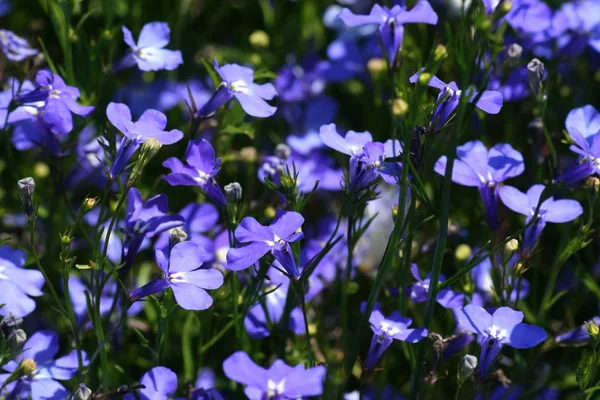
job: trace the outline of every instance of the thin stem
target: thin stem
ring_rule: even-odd
[[[342,283],[341,298],[341,320],[342,332],[344,339],[344,345],[347,350],[350,342],[349,337],[348,317],[349,311],[349,286],[351,277],[353,250],[353,231],[354,219],[351,211],[348,216],[347,227],[347,240],[348,248],[346,266],[344,273],[344,279]]]
[[[304,287],[301,281],[295,281],[295,286],[299,295],[302,309],[305,329],[305,333],[307,349],[307,356],[308,368],[313,367],[313,358],[311,341],[308,321]]]

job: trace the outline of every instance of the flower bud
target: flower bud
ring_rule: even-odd
[[[33,196],[35,189],[35,182],[32,177],[28,177],[22,179],[18,181],[19,195],[20,199],[23,209],[27,216],[31,216],[33,212]]]
[[[409,107],[407,102],[402,99],[394,99],[392,103],[391,112],[392,110],[392,115],[397,116],[404,116],[408,111]]]
[[[418,79],[418,83],[423,85],[427,85],[431,79],[432,77],[431,73],[423,72],[419,74]]]
[[[9,334],[7,339],[9,343],[9,344],[13,350],[20,350],[27,339],[27,336],[25,332],[21,329],[17,329],[15,330]]]
[[[380,58],[371,58],[367,64],[367,68],[372,77],[376,79],[384,76],[387,70],[387,63],[384,59]]]
[[[514,43],[507,47],[507,59],[512,62],[513,62],[517,61],[521,59],[523,49],[522,48],[519,44],[515,43]]]
[[[506,0],[502,2],[500,9],[503,14],[505,14],[509,12],[512,8],[512,3],[510,0]]]
[[[85,384],[81,383],[80,383],[77,388],[73,394],[73,398],[76,400],[90,400],[92,396],[92,392]]]
[[[455,251],[455,257],[456,261],[460,262],[464,262],[469,259],[472,253],[472,250],[470,246],[466,244],[462,244],[458,245]]]
[[[434,61],[438,62],[443,60],[447,58],[448,57],[448,53],[446,47],[439,43],[434,51]]]
[[[97,198],[85,198],[82,204],[83,210],[85,212],[87,212],[94,208],[97,202]]]
[[[584,322],[587,328],[589,334],[593,339],[597,339],[600,333],[600,330],[595,321],[592,320],[591,322]]]
[[[137,162],[133,168],[128,184],[129,186],[133,185],[133,182],[141,175],[142,171],[149,162],[158,152],[162,146],[159,140],[155,138],[149,138],[142,144],[139,157]]]
[[[242,161],[250,163],[256,162],[256,161],[258,157],[257,153],[256,148],[249,146],[250,147],[245,147],[241,149],[239,154]]]
[[[255,30],[249,37],[249,41],[252,46],[256,48],[265,48],[269,47],[270,41],[269,35],[264,31],[262,30]]]
[[[461,359],[458,372],[459,380],[463,381],[470,378],[474,373],[477,367],[478,363],[477,357],[469,354],[467,354]]]
[[[25,375],[27,375],[31,373],[37,369],[37,365],[33,359],[25,359],[20,363],[19,367],[20,371]]]
[[[186,232],[181,228],[180,227],[176,227],[169,230],[169,235],[170,243],[171,247],[172,247],[181,242],[183,242],[187,240],[188,236]]]
[[[535,58],[529,62],[527,66],[529,83],[536,96],[538,95],[542,86],[542,80],[544,76],[545,72],[545,66],[539,59]]]
[[[594,190],[594,192],[598,192],[600,185],[600,180],[599,178],[594,176],[591,176],[587,178],[585,182],[585,186],[590,189]]]
[[[241,185],[237,182],[232,182],[224,187],[225,196],[227,201],[228,202],[234,204],[239,203],[241,199],[242,195],[242,189]]]
[[[2,321],[2,325],[10,330],[15,329],[18,325],[22,324],[23,320],[22,318],[18,317],[11,313],[9,313],[9,315],[5,317]]]
[[[41,162],[37,162],[34,166],[33,172],[35,177],[42,179],[48,177],[50,174],[50,169],[48,165],[48,164]]]
[[[276,157],[281,159],[283,160],[287,160],[291,154],[291,149],[287,144],[281,143],[276,146],[275,151],[274,153]]]
[[[518,240],[513,238],[513,239],[506,243],[505,247],[505,251],[509,253],[512,253],[518,250],[519,246],[519,244]]]

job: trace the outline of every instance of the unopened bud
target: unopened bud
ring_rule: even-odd
[[[31,373],[37,369],[37,365],[33,359],[25,359],[20,363],[19,367],[20,371],[25,375],[27,375]]]
[[[271,207],[267,207],[266,209],[265,207],[265,212],[264,212],[266,217],[270,219],[272,219],[276,216],[276,212],[275,208]]]
[[[35,182],[32,177],[28,177],[20,180],[18,182],[19,195],[23,209],[27,216],[31,216],[33,212],[33,196],[35,189]]]
[[[455,259],[460,263],[461,263],[469,259],[472,253],[472,250],[470,246],[466,244],[461,244],[459,245],[458,245],[455,251]]]
[[[82,204],[83,210],[85,212],[89,211],[94,208],[97,202],[97,198],[85,198]]]
[[[525,265],[522,263],[520,262],[516,264],[514,268],[514,274],[517,276],[524,274],[526,271]]]
[[[256,162],[256,161],[258,157],[256,148],[249,146],[250,147],[245,147],[241,149],[239,154],[242,161],[250,163]]]
[[[600,180],[599,178],[594,176],[591,176],[586,179],[585,184],[586,187],[592,189],[596,192],[598,192],[600,185]]]
[[[291,154],[291,149],[287,144],[281,143],[276,146],[275,151],[274,153],[276,157],[283,160],[287,160]]]
[[[418,83],[423,85],[427,85],[431,79],[432,77],[431,73],[423,72],[419,74],[418,79]]]
[[[90,400],[92,397],[92,392],[85,384],[81,383],[80,383],[77,388],[73,394],[73,398],[76,400]]]
[[[509,12],[512,8],[512,2],[508,0],[506,0],[502,2],[500,9],[503,14],[505,14]]]
[[[60,235],[61,243],[67,245],[69,245],[71,242],[73,238],[67,235]]]
[[[434,61],[441,61],[447,58],[448,54],[447,50],[445,46],[441,44],[438,44],[435,49],[434,52]]]
[[[237,182],[232,182],[224,187],[225,196],[228,203],[236,204],[239,203],[242,197],[242,189],[241,185]]]
[[[467,354],[461,359],[458,372],[459,376],[459,380],[463,381],[471,377],[474,373],[478,365],[477,357],[469,354]]]
[[[392,209],[392,214],[393,218],[396,218],[398,214],[398,205],[394,205]]]
[[[269,47],[270,41],[269,35],[264,31],[262,30],[256,30],[250,35],[249,40],[250,43],[253,47],[258,48],[265,48]]]
[[[145,167],[149,162],[158,152],[162,146],[159,140],[155,138],[149,138],[142,144],[138,160],[133,169],[129,180],[128,185],[131,186],[138,176],[140,176],[142,172]]]
[[[372,77],[376,79],[376,78],[381,77],[386,73],[388,66],[387,62],[381,58],[371,58],[367,63],[367,68]]]
[[[27,336],[25,332],[21,329],[17,329],[12,332],[9,335],[7,339],[8,339],[9,344],[13,350],[20,350],[27,339]]]
[[[529,83],[533,91],[536,96],[539,94],[541,87],[542,80],[544,76],[545,72],[545,66],[539,59],[535,58],[529,62],[527,66]]]
[[[505,248],[506,251],[510,253],[512,253],[518,250],[519,246],[519,244],[518,240],[513,238],[514,239],[512,239],[506,243]]]
[[[523,49],[522,48],[519,44],[515,43],[514,43],[507,47],[507,59],[512,63],[519,61],[521,58]]]
[[[181,242],[187,241],[188,235],[182,228],[178,227],[177,228],[173,228],[168,231],[169,233],[170,244],[171,246],[172,247]]]
[[[596,339],[600,333],[600,330],[595,321],[592,320],[592,321],[588,323],[586,320],[585,324],[588,330],[589,335],[594,339]]]
[[[10,330],[15,329],[18,325],[22,324],[23,320],[22,318],[18,317],[11,313],[9,313],[9,315],[5,317],[2,321],[2,325]]]
[[[401,99],[394,99],[392,103],[392,105],[391,112],[392,110],[392,115],[397,116],[401,116],[405,115],[408,111],[409,107],[407,102],[405,100]]]

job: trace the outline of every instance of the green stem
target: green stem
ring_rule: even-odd
[[[347,350],[351,341],[350,338],[350,334],[348,325],[349,303],[349,287],[351,276],[353,249],[353,242],[352,242],[354,219],[351,210],[348,216],[347,227],[347,236],[348,250],[347,254],[346,267],[344,271],[344,279],[342,283],[341,298],[341,318],[342,334],[344,338],[344,348]]]
[[[294,285],[300,298],[303,315],[305,329],[305,333],[307,349],[307,356],[308,368],[313,367],[313,358],[311,340],[308,321],[306,304],[305,295],[305,290],[302,281],[295,281]]]

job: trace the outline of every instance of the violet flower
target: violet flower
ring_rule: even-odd
[[[162,276],[131,292],[129,296],[132,301],[172,288],[175,299],[180,306],[187,310],[204,310],[210,307],[214,301],[205,289],[211,290],[220,288],[223,283],[223,275],[217,269],[200,269],[204,262],[210,260],[211,256],[207,251],[200,246],[191,242],[181,242],[172,247],[168,260],[166,254],[159,250],[155,251],[156,262],[163,272]]]
[[[409,297],[415,303],[421,303],[426,301],[430,283],[430,277],[431,273],[428,274],[426,279],[421,279],[418,267],[414,262],[411,266],[411,273],[417,282],[408,286],[406,290]],[[445,308],[463,308],[464,294],[455,292],[448,288],[439,291],[436,299],[439,304]],[[440,273],[439,283],[445,282],[445,277]]]
[[[528,34],[534,34],[543,32],[550,28],[553,20],[553,11],[546,3],[540,0],[513,0],[511,8],[507,15],[504,17],[509,24],[516,30]]]
[[[152,22],[144,25],[140,33],[137,44],[135,43],[131,31],[126,27],[122,25],[122,30],[125,43],[132,49],[116,64],[115,69],[127,68],[137,64],[140,70],[145,71],[173,70],[183,63],[181,51],[164,49],[170,43],[170,29],[167,23],[163,22]]]
[[[214,150],[210,143],[204,139],[189,142],[185,156],[186,164],[184,164],[178,159],[174,157],[170,158],[163,162],[164,167],[171,169],[171,173],[167,174],[163,179],[168,182],[171,186],[199,186],[209,198],[215,203],[220,206],[226,206],[226,200],[224,195],[215,178],[220,169],[221,158],[216,158]]]
[[[523,156],[509,144],[497,144],[488,151],[481,141],[471,141],[457,147],[457,157],[454,161],[452,181],[458,184],[466,186],[477,187],[484,204],[486,215],[486,221],[491,229],[499,228],[498,213],[498,196],[499,184],[510,178],[520,175],[524,170]],[[436,163],[434,168],[437,173],[443,176],[445,175],[447,160],[446,156],[442,156]]]
[[[584,344],[590,341],[590,336],[589,331],[585,323],[576,328],[559,335],[555,338],[555,342],[564,345],[575,345]],[[596,316],[586,322],[589,324],[595,323],[596,325],[600,325],[600,317]]]
[[[0,29],[0,48],[1,50],[9,61],[18,62],[22,61],[26,58],[36,55],[39,51],[30,47],[27,41],[8,30]]]
[[[304,222],[302,215],[296,212],[284,212],[277,217],[270,226],[264,226],[252,217],[245,217],[235,231],[235,238],[244,246],[229,249],[227,256],[227,268],[234,271],[243,270],[251,266],[266,254],[271,252],[275,258],[282,266],[292,279],[298,279],[300,275],[291,249],[290,244],[303,238],[301,227]]]
[[[8,398],[12,399],[16,398],[38,400],[68,399],[70,393],[58,380],[68,380],[74,377],[79,368],[76,349],[68,354],[55,360],[54,358],[59,349],[58,335],[51,331],[45,330],[34,333],[23,345],[24,350],[11,361],[3,366],[4,370],[11,373],[18,368],[23,368],[23,375],[17,380],[7,384],[4,390],[8,393]],[[0,374],[0,386],[4,383],[10,374]],[[82,352],[84,366],[88,365],[89,361],[85,352]]]
[[[145,387],[139,390],[139,400],[166,400],[176,392],[178,384],[177,375],[170,369],[162,366],[158,366],[151,369],[142,376],[142,377],[139,383]],[[124,400],[137,400],[136,396],[130,393],[129,393],[124,396]]]
[[[536,220],[531,226],[527,228],[524,234],[523,247],[525,251],[531,251],[537,242],[546,223],[563,223],[571,221],[578,217],[583,213],[583,209],[578,201],[572,200],[555,200],[552,196],[543,202],[540,206],[539,212]],[[505,186],[501,188],[499,194],[502,201],[506,206],[513,211],[526,216],[526,225],[533,218],[542,193],[545,189],[544,185],[537,184],[531,187],[526,194],[511,186]]]
[[[441,130],[451,117],[458,106],[460,98],[464,91],[459,89],[455,82],[451,82],[447,84],[435,76],[428,81],[428,86],[436,88],[440,90],[437,100],[438,105],[434,111],[432,119],[433,128],[437,131]],[[481,95],[475,104],[476,107],[489,114],[498,114],[502,108],[503,102],[503,98],[500,92],[493,90],[485,90]],[[472,103],[478,95],[478,92],[473,92],[469,90],[467,94],[470,99]],[[420,71],[409,78],[410,83],[417,83]]]
[[[218,108],[226,103],[233,98],[236,98],[245,112],[251,116],[262,118],[271,117],[278,108],[269,105],[265,100],[271,100],[278,94],[274,86],[270,83],[260,85],[254,83],[254,71],[249,68],[240,66],[236,64],[227,64],[221,67],[216,60],[212,60],[215,69],[222,81],[212,96],[206,103],[197,113],[197,117],[204,118],[210,117]]]
[[[0,309],[0,315],[5,316],[11,314],[20,317],[25,317],[36,309],[36,303],[31,297],[43,296],[42,288],[45,282],[43,275],[37,270],[22,268],[26,260],[26,256],[24,251],[15,249],[3,244],[0,248],[0,302],[3,306]]]
[[[165,131],[167,120],[166,116],[162,113],[156,110],[150,109],[145,111],[137,121],[133,123],[130,109],[126,104],[112,102],[107,106],[106,113],[108,119],[124,136],[118,147],[118,150],[110,170],[111,175],[113,178],[117,176],[124,170],[130,159],[140,145],[150,138],[155,138],[163,145],[168,145],[176,143],[183,138],[183,133],[176,129]]]
[[[546,332],[540,327],[523,323],[523,313],[507,307],[499,307],[492,315],[481,307],[471,304],[455,313],[459,328],[478,334],[481,345],[481,353],[479,361],[480,376],[484,377],[493,361],[505,344],[518,349],[523,349],[533,347],[543,342],[546,338]]]
[[[85,117],[89,116],[94,110],[94,106],[85,106],[79,105],[76,101],[80,96],[80,91],[76,87],[68,86],[61,77],[47,70],[42,70],[37,73],[35,89],[17,96],[17,101],[22,104],[45,102],[43,107],[42,118],[49,130],[56,134],[65,134],[70,133],[73,129],[73,119],[71,113]]]
[[[168,215],[168,199],[166,195],[162,194],[153,197],[144,202],[138,189],[131,187],[127,199],[126,216],[125,218],[126,226],[124,230],[125,236],[125,242],[123,246],[123,255],[122,260],[125,264],[124,268],[131,266],[133,259],[138,252],[144,239],[156,236],[160,233],[184,224],[184,218],[178,214]]]
[[[408,318],[403,318],[399,312],[395,311],[386,318],[383,314],[380,309],[379,303],[376,303],[374,308],[369,318],[369,322],[374,333],[364,366],[365,370],[371,372],[385,351],[393,342],[393,340],[403,341],[411,343],[418,342],[427,336],[428,332],[426,328],[408,328],[412,323],[412,319]],[[366,302],[361,303],[361,312],[365,312]]]
[[[574,143],[570,146],[570,150],[579,155],[577,163],[554,180],[559,181],[564,184],[573,184],[589,176],[600,173],[600,134],[600,113],[591,104],[571,110],[567,116],[565,123],[566,129]]]
[[[341,11],[338,17],[348,26],[352,27],[370,24],[375,24],[379,25],[379,35],[383,45],[387,54],[388,62],[391,67],[394,64],[403,41],[404,31],[404,24],[409,23],[423,23],[432,25],[436,25],[439,18],[427,1],[420,0],[410,11],[399,5],[396,5],[390,9],[386,7],[375,4],[368,15],[356,15],[346,8]]]
[[[223,364],[223,370],[226,376],[231,380],[246,386],[245,391],[246,396],[251,399],[262,399],[266,398],[281,399],[295,399],[307,396],[320,396],[323,392],[323,384],[326,372],[326,367],[318,366],[306,369],[301,364],[294,367],[289,366],[281,360],[276,360],[269,369],[263,368],[254,363],[250,357],[244,352],[238,351],[226,359]]]

